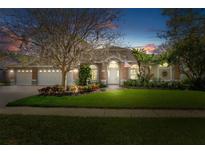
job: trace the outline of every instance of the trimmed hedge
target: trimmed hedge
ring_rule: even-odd
[[[139,81],[141,80],[128,80],[124,82],[123,86],[126,87],[142,88],[152,88],[167,89],[189,89],[189,86],[179,81],[153,81],[145,82],[143,83]]]

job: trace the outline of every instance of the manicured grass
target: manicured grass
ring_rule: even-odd
[[[109,108],[169,108],[183,108],[185,109],[190,108],[205,109],[205,92],[195,91],[191,91],[169,90],[147,90],[125,89],[120,90],[116,90],[103,92],[94,93],[78,96],[65,96],[61,97],[53,96],[34,96],[22,99],[9,103],[8,106],[26,106],[47,107],[86,107]]]
[[[205,119],[201,118],[81,118],[73,117],[41,116],[37,116],[5,115],[0,115],[0,144],[205,144]]]

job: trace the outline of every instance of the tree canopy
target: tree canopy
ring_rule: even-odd
[[[116,36],[114,30],[117,27],[115,22],[118,17],[118,11],[114,9],[22,9],[16,9],[16,10],[4,12],[4,18],[0,21],[1,31],[7,32],[8,35],[14,39],[21,41],[21,46],[22,50],[27,51],[30,55],[35,54],[37,58],[47,61],[55,67],[60,68],[62,72],[62,84],[65,88],[66,73],[78,65],[81,57],[84,55],[88,55],[92,56],[94,50],[93,49],[96,45],[107,41],[114,40]],[[87,59],[88,61],[92,58]]]
[[[168,16],[169,18],[167,21],[167,30],[161,33],[161,37],[165,38],[169,44],[169,48],[167,49],[169,52],[169,62],[177,63],[180,67],[181,72],[183,72],[191,82],[193,87],[198,88],[205,88],[205,64],[204,66],[205,58],[205,9],[163,9],[161,14]]]

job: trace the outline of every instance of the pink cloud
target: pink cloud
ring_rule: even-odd
[[[21,43],[21,41],[14,39],[16,38],[6,33],[1,33],[0,36],[0,47],[2,50],[6,50],[14,52],[16,52],[20,50],[19,48]]]
[[[147,54],[151,54],[156,52],[157,46],[154,44],[148,44],[143,47],[143,48],[146,52]]]
[[[104,28],[108,28],[113,30],[118,28],[118,26],[112,22],[111,21],[107,21],[109,22],[103,23],[97,26],[98,29]]]

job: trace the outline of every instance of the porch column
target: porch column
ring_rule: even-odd
[[[119,74],[120,72],[120,84],[122,85],[124,81],[128,80],[129,76],[128,73],[129,75],[128,68],[129,67],[124,67],[124,63],[122,61],[119,65],[120,67],[119,72],[120,70]]]
[[[105,83],[103,84],[107,84],[107,64],[105,63],[101,63],[103,64],[99,64],[99,76],[100,82]]]

